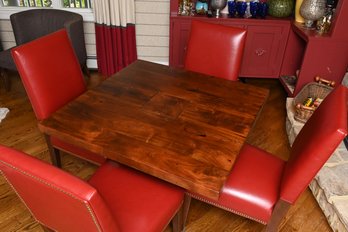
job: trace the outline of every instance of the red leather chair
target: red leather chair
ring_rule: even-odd
[[[12,55],[34,111],[38,120],[42,120],[48,117],[54,112],[66,104],[86,91],[86,85],[77,59],[65,29],[63,29],[12,49]],[[106,158],[88,151],[82,148],[76,147],[66,142],[54,137],[47,137],[46,140],[49,147],[53,164],[60,167],[60,162],[59,149],[88,160],[99,165],[104,162]]]
[[[0,171],[39,223],[45,228],[60,232],[69,231],[79,232],[102,231],[112,232],[123,231],[140,231],[144,232],[163,231],[174,217],[174,230],[179,232],[182,228],[180,211],[185,191],[178,187],[109,161],[105,162],[90,179],[88,183],[40,160],[15,150],[0,145]]]
[[[193,197],[226,210],[254,220],[267,225],[267,231],[277,231],[278,226],[284,216],[291,205],[295,203],[298,198],[344,138],[347,134],[347,118],[348,88],[339,86],[329,94],[307,122],[296,138],[293,144],[290,157],[288,161],[284,161],[271,154],[250,145],[245,144],[240,153],[222,190],[218,200],[214,200],[203,197],[193,193],[187,193],[188,197]],[[185,206],[185,215],[187,215],[188,205]]]
[[[192,21],[190,37],[189,39],[185,63],[185,69],[192,71],[209,75],[230,80],[237,80],[241,64],[246,35],[246,29],[238,28],[215,24],[208,23],[200,21]]]

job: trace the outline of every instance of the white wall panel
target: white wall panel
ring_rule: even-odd
[[[167,36],[169,40],[169,25],[164,26],[160,25],[145,25],[137,24],[136,27],[136,34],[139,35],[144,35],[161,36]]]
[[[137,13],[136,16],[136,24],[147,25],[169,25],[169,18],[168,14],[157,14],[141,13]]]
[[[84,32],[88,34],[88,33],[91,34],[95,34],[95,26],[94,22],[85,22],[84,25]]]
[[[135,9],[137,14],[138,13],[154,13],[165,14],[169,14],[170,9],[170,2],[169,0],[167,1],[161,0],[163,1],[152,1],[140,0],[136,0]]]
[[[15,39],[14,35],[12,31],[2,31],[1,34],[2,34],[1,39],[2,41],[13,42],[15,41]]]
[[[167,36],[161,36],[143,35],[138,35],[140,36],[136,36],[137,46],[155,46],[168,47],[169,45],[169,41]]]
[[[12,27],[11,24],[9,20],[0,20],[0,31],[12,31]]]
[[[167,47],[139,47],[138,50],[138,56],[142,56],[142,57],[146,56],[161,57],[168,57],[168,49],[165,48]]]
[[[85,42],[86,44],[95,45],[96,43],[95,34],[86,34],[85,32]]]
[[[169,58],[169,22],[170,0],[135,0],[136,18],[136,24],[137,46],[138,58],[146,60],[161,63],[168,64]]]
[[[3,48],[6,49],[10,48],[15,46],[16,44],[17,43],[13,42],[4,41],[3,43],[2,41]]]

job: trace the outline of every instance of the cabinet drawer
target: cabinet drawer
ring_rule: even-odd
[[[287,37],[289,32],[289,27],[283,26],[259,26],[249,25],[247,28],[248,32],[247,37],[240,74],[241,77],[255,77],[278,78],[280,71],[282,63],[284,53],[286,46]]]

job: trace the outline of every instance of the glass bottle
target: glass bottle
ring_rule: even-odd
[[[329,32],[331,25],[332,18],[333,14],[333,9],[332,5],[328,5],[327,8],[325,15],[320,18],[317,22],[316,28],[318,33],[321,34],[325,34]]]

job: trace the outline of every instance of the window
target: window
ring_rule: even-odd
[[[22,7],[49,7],[78,8],[91,8],[91,4],[90,0],[64,0],[60,1],[48,0],[1,0],[3,6],[7,7],[5,6],[11,7],[9,6]]]
[[[14,13],[32,8],[39,7],[49,7],[57,9],[63,9],[69,11],[75,12],[81,14],[83,17],[84,21],[90,22],[94,22],[94,17],[92,9],[91,0],[0,0],[0,19],[9,19],[10,15]]]

